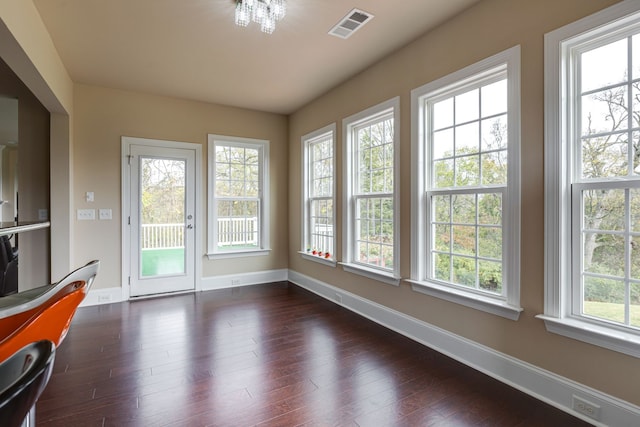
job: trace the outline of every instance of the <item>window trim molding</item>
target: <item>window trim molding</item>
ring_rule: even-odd
[[[412,90],[411,95],[412,162],[411,167],[411,223],[413,232],[411,238],[411,279],[407,280],[415,291],[517,321],[523,309],[520,305],[520,240],[521,218],[520,206],[521,188],[520,132],[521,114],[520,78],[521,74],[520,46],[518,45]],[[507,156],[511,166],[508,171],[508,182],[505,191],[510,201],[508,205],[508,214],[504,215],[503,236],[509,236],[504,254],[509,254],[510,258],[503,261],[507,285],[506,298],[496,298],[475,292],[448,286],[426,280],[424,260],[428,252],[426,234],[426,182],[424,174],[427,170],[425,151],[427,147],[423,144],[427,130],[423,119],[425,112],[424,99],[436,97],[443,93],[451,91],[452,87],[458,89],[468,83],[473,83],[494,72],[498,67],[504,67],[507,77],[508,93],[517,95],[508,98],[509,147]]]
[[[328,266],[335,267],[338,263],[335,258],[324,258],[317,256],[311,255],[304,251],[299,250],[298,252],[301,256],[304,259],[316,262],[320,264],[326,265]]]
[[[213,134],[208,134],[208,166],[207,170],[208,178],[208,184],[207,223],[208,227],[207,234],[208,239],[207,254],[208,259],[221,259],[254,256],[260,256],[269,255],[271,251],[270,242],[270,209],[269,148],[270,144],[269,140]],[[260,148],[261,152],[262,162],[260,205],[260,247],[255,249],[228,251],[222,252],[216,250],[216,240],[217,234],[216,229],[213,225],[213,219],[215,215],[215,150],[216,142],[227,143],[237,146],[243,146],[254,148]]]
[[[399,275],[390,273],[363,265],[364,264],[359,264],[343,262],[339,262],[344,271],[359,275],[390,285],[399,286],[401,279]]]
[[[569,143],[565,126],[567,113],[567,100],[561,91],[566,85],[569,77],[564,58],[568,53],[570,47],[592,37],[590,32],[613,26],[617,27],[626,23],[640,21],[640,12],[637,1],[627,0],[545,34],[544,71],[545,98],[544,105],[544,162],[545,166],[544,185],[545,196],[544,231],[544,314],[535,316],[545,322],[547,331],[640,358],[640,335],[619,330],[572,316],[570,306],[572,296],[565,284],[571,282],[571,234],[569,218],[571,214],[569,188],[573,163],[569,164]]]
[[[400,198],[400,166],[400,97],[397,96],[342,119],[343,161],[343,175],[342,256],[343,262],[339,262],[345,271],[396,286],[400,284],[400,230],[399,221],[401,213]],[[393,114],[394,126],[394,182],[393,187],[394,221],[393,229],[394,235],[393,251],[394,255],[394,266],[393,271],[378,269],[362,264],[353,262],[353,252],[352,243],[354,239],[352,226],[354,220],[355,208],[352,198],[353,194],[353,173],[355,162],[352,144],[352,130],[363,122],[389,112]]]
[[[301,181],[302,185],[301,192],[302,196],[301,201],[301,211],[302,215],[301,228],[301,239],[299,252],[304,259],[335,267],[337,262],[336,252],[337,252],[337,232],[336,196],[337,192],[336,165],[336,146],[337,124],[334,122],[314,131],[306,134],[301,137]],[[326,135],[331,135],[333,154],[332,160],[333,172],[332,198],[333,202],[334,246],[333,254],[328,259],[308,254],[305,250],[307,236],[308,209],[309,187],[309,159],[308,144],[314,140],[321,138]]]
[[[410,284],[413,291],[421,293],[461,305],[503,317],[514,321],[518,320],[523,308],[511,305],[503,301],[478,294],[470,296],[470,292],[451,287],[430,282],[405,279]]]

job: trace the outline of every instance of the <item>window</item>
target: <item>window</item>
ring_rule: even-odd
[[[208,252],[210,257],[221,257],[255,255],[264,254],[269,250],[268,219],[268,165],[269,145],[268,141],[215,135],[209,135],[209,245]]]
[[[519,46],[504,52],[412,91],[413,113],[413,212],[412,273],[411,280],[414,290],[507,317],[516,320],[521,312],[519,305],[519,237],[520,233],[519,140]]]
[[[398,222],[399,214],[398,191],[399,180],[397,171],[399,134],[396,124],[399,120],[399,98],[395,98],[343,120],[345,148],[345,203],[346,211],[344,227],[345,233],[343,255],[343,268],[347,271],[366,276],[390,284],[399,285],[399,237]]]
[[[302,247],[301,252],[305,258],[320,261],[324,260],[335,266],[335,206],[334,175],[335,163],[334,156],[335,124],[334,124],[302,137],[303,169],[303,218]]]
[[[541,316],[550,331],[640,357],[640,14],[636,3],[624,2],[548,34],[545,40],[546,104],[545,129],[546,211],[545,253],[546,257],[545,315]]]

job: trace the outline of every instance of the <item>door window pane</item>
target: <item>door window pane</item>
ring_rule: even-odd
[[[183,160],[161,159],[141,157],[140,162],[141,201],[140,212],[140,277],[148,277],[162,275],[185,274],[185,243],[184,239],[186,194],[185,189],[185,168],[187,163]]]

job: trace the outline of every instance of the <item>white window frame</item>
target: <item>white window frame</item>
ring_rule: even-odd
[[[258,139],[209,134],[208,139],[208,249],[207,255],[209,259],[215,259],[267,255],[272,251],[270,247],[269,218],[270,206],[269,187],[269,141]],[[216,165],[215,148],[219,145],[250,148],[258,150],[260,154],[260,165],[259,206],[258,224],[259,230],[259,247],[254,249],[247,249],[228,251],[219,251],[217,247],[218,235],[215,187],[215,169]]]
[[[343,233],[342,252],[343,262],[340,263],[345,271],[356,274],[388,284],[398,286],[400,282],[400,230],[399,226],[400,214],[400,201],[399,197],[400,179],[399,173],[400,137],[400,97],[395,97],[344,119],[342,123],[343,139],[343,178],[344,182],[343,201]],[[393,229],[394,236],[393,247],[394,269],[377,268],[370,265],[356,262],[356,247],[357,242],[356,209],[356,202],[355,198],[357,194],[355,187],[357,183],[356,171],[357,153],[355,146],[356,142],[354,135],[356,129],[366,123],[385,116],[392,116],[394,124],[393,144],[394,154],[393,193],[389,195],[392,199],[394,208]]]
[[[520,305],[520,46],[516,46],[484,60],[417,88],[412,91],[412,211],[411,278],[412,290],[514,320],[518,319],[522,309]],[[450,95],[480,86],[489,77],[495,77],[497,72],[507,77],[508,103],[507,107],[508,135],[507,162],[507,185],[497,187],[477,186],[478,192],[486,188],[503,192],[502,232],[503,240],[503,294],[498,295],[428,279],[430,229],[428,222],[430,209],[427,196],[427,175],[430,171],[430,157],[428,141],[429,130],[427,101],[438,99],[446,94]]]
[[[334,123],[305,135],[301,137],[302,167],[302,215],[301,238],[301,248],[299,252],[305,259],[335,267],[336,263],[337,238],[336,229],[336,146],[335,142],[336,134],[336,124]],[[315,249],[310,247],[311,235],[311,206],[312,200],[323,200],[331,200],[333,208],[332,211],[333,235],[333,250],[329,253],[329,257],[311,253]],[[332,180],[331,195],[324,197],[312,197],[311,185],[312,177],[310,147],[314,144],[327,140],[330,139],[333,154],[332,159]]]
[[[629,25],[640,25],[640,9],[637,1],[627,0],[549,33],[545,35],[545,295],[544,314],[536,316],[543,320],[548,331],[640,358],[640,333],[603,322],[596,322],[574,314],[572,296],[572,245],[571,187],[574,163],[572,147],[569,100],[571,88],[571,51],[581,44],[604,37],[610,37],[617,32],[628,30]]]

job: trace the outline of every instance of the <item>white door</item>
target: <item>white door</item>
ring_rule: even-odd
[[[195,286],[195,150],[162,146],[142,145],[130,144],[129,148],[130,198],[129,238],[130,248],[130,296],[140,296],[194,290]]]

